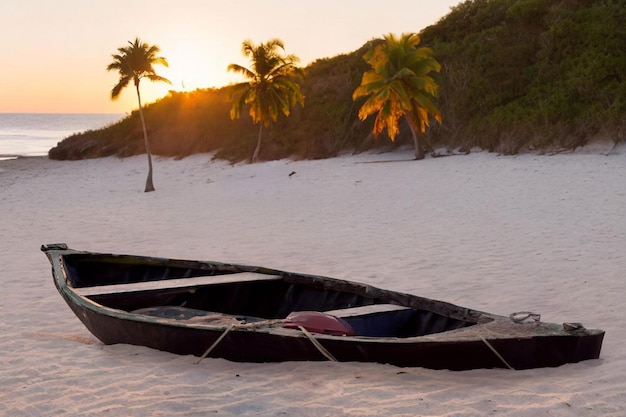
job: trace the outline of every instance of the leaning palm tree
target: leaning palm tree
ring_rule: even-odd
[[[118,54],[112,54],[113,62],[107,66],[107,71],[116,70],[119,72],[120,78],[118,82],[111,91],[111,99],[116,100],[119,96],[122,90],[133,80],[137,95],[139,108],[139,112],[142,125],[145,147],[148,159],[149,169],[148,175],[146,183],[145,192],[155,191],[153,183],[152,176],[153,171],[151,154],[143,112],[139,86],[141,79],[146,78],[151,81],[159,81],[172,84],[167,78],[157,75],[153,67],[157,64],[168,66],[167,58],[157,56],[161,49],[156,45],[151,45],[142,42],[137,37],[134,42],[127,41],[130,46],[118,48]]]
[[[303,76],[302,70],[295,65],[300,61],[296,55],[283,55],[280,50],[284,50],[284,43],[278,39],[272,39],[267,42],[256,45],[249,40],[244,41],[242,47],[242,54],[251,60],[251,69],[235,64],[229,64],[228,70],[242,75],[248,80],[233,86],[231,98],[233,102],[230,112],[231,119],[239,118],[244,106],[249,105],[249,113],[254,124],[260,123],[256,146],[250,162],[255,162],[259,157],[263,127],[268,127],[271,122],[276,122],[280,111],[286,116],[289,116],[291,107],[298,103],[303,106],[304,100],[300,86],[293,78]]]
[[[423,47],[418,48],[420,41],[418,34],[402,34],[399,38],[391,34],[384,36],[383,41],[364,54],[364,58],[373,68],[363,74],[361,85],[354,90],[353,97],[354,101],[360,97],[368,97],[359,110],[359,119],[364,120],[371,114],[377,112],[373,132],[375,138],[386,128],[392,142],[399,132],[399,118],[405,117],[412,133],[415,149],[415,159],[424,159],[424,150],[417,133],[424,134],[431,115],[441,124],[441,116],[433,101],[437,94],[438,86],[430,74],[440,70],[440,64],[433,58],[431,49]]]

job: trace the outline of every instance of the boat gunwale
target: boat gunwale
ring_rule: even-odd
[[[421,309],[456,319],[474,323],[470,326],[417,336],[401,337],[343,336],[325,334],[316,334],[315,338],[366,343],[392,343],[397,344],[425,343],[456,342],[451,336],[461,336],[458,343],[484,342],[485,338],[492,341],[512,338],[510,333],[500,332],[481,334],[480,329],[487,325],[502,326],[506,329],[515,329],[530,328],[535,323],[514,323],[511,318],[458,306],[444,301],[426,298],[415,295],[390,290],[386,290],[367,284],[316,275],[289,272],[269,268],[209,261],[193,261],[135,255],[121,255],[42,247],[44,251],[51,261],[56,284],[63,296],[69,298],[69,302],[80,307],[121,320],[219,332],[225,331],[230,326],[195,322],[145,315],[105,306],[79,293],[76,288],[69,284],[64,259],[68,255],[95,255],[114,258],[123,257],[125,261],[132,259],[147,261],[155,265],[167,265],[170,261],[177,265],[209,265],[236,272],[241,270],[266,274],[279,275],[284,282],[298,284],[312,284],[330,288],[330,283],[343,285],[364,291],[362,295],[374,298],[382,297],[387,298],[386,302],[409,308]],[[307,337],[297,329],[288,329],[280,327],[235,326],[229,331],[260,332],[278,336],[299,337]],[[522,335],[512,336],[518,338],[532,338],[546,336],[558,336],[569,337],[575,334],[546,328],[554,323],[541,323],[550,333],[545,335],[530,332],[526,337]],[[601,330],[583,328],[586,333],[591,335],[605,332]],[[435,309],[426,309],[422,306],[415,306],[421,302],[425,302],[430,306],[439,306]],[[162,290],[161,289],[137,291],[137,293]],[[463,315],[451,315],[452,311]],[[206,284],[198,288],[213,285]]]
[[[269,268],[209,261],[195,261],[132,255],[123,255],[99,253],[69,249],[47,249],[41,248],[51,260],[56,283],[64,296],[70,298],[70,302],[77,306],[88,309],[96,313],[122,320],[221,332],[225,331],[230,326],[195,322],[145,315],[105,306],[80,293],[81,289],[90,287],[74,287],[69,284],[64,260],[67,255],[96,255],[104,258],[123,259],[125,264],[130,260],[146,261],[153,265],[181,265],[187,267],[191,265],[209,265],[235,272],[240,270],[264,274],[279,275],[281,280],[287,283],[310,285],[332,288],[332,284],[345,286],[363,291],[355,293],[374,298],[382,296],[392,296],[389,303],[404,307],[424,309],[410,304],[424,301],[432,305],[439,304],[441,309],[425,309],[428,311],[471,323],[471,326],[418,336],[400,337],[346,336],[337,336],[326,334],[316,334],[316,338],[324,339],[376,343],[414,343],[422,340],[426,343],[433,336],[456,333],[497,320],[503,320],[503,317],[466,308],[442,301],[429,299],[414,295],[383,289],[367,284],[316,275],[290,272]],[[297,329],[288,329],[280,327],[235,326],[230,331],[252,331],[292,337],[307,337]],[[149,289],[132,292],[137,294],[168,289]],[[460,311],[473,319],[448,314]],[[200,288],[214,285],[209,283],[197,286]],[[165,281],[178,278],[167,278],[154,282]],[[411,299],[414,303],[405,303]],[[440,311],[449,308],[449,311]]]

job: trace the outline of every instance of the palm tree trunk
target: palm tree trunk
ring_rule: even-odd
[[[145,147],[148,159],[149,169],[145,188],[145,192],[155,191],[152,178],[153,174],[153,170],[151,154],[147,133],[147,132],[142,106],[139,89],[139,82],[135,83],[138,98],[140,118],[141,120],[144,138]]]
[[[257,141],[256,147],[251,160],[251,164],[257,161],[260,153],[261,145],[262,133],[263,125],[261,122]]]
[[[415,159],[417,160],[421,160],[425,158],[424,152],[421,141],[419,139],[416,131],[411,120],[409,120],[409,125],[412,135],[414,143],[415,151]]]

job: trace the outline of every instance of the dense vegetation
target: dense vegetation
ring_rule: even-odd
[[[457,147],[477,146],[506,153],[514,153],[524,148],[564,147],[571,148],[582,145],[597,134],[609,134],[615,142],[626,137],[626,0],[475,0],[462,3],[437,24],[424,30],[422,35],[425,41],[431,44],[443,66],[439,104],[444,118],[444,128],[430,132],[439,141]]]
[[[616,142],[626,138],[626,0],[467,0],[457,6],[444,18],[421,32],[422,44],[433,48],[442,68],[436,79],[440,85],[438,104],[443,120],[441,127],[433,123],[427,134],[430,145],[465,150],[475,147],[506,153],[515,153],[525,149],[575,148],[600,135],[606,135]],[[344,151],[360,151],[374,147],[399,146],[412,143],[408,126],[401,126],[400,138],[393,144],[383,136],[376,142],[371,134],[373,120],[359,121],[357,115],[361,102],[352,102],[352,94],[368,67],[362,58],[373,41],[352,53],[315,61],[305,69],[305,78],[300,82],[306,98],[304,108],[295,107],[289,118],[282,117],[266,132],[261,159],[330,157]],[[248,116],[232,122],[229,116],[229,87],[184,93],[174,92],[145,108],[153,153],[180,157],[199,152],[216,151],[216,157],[236,161],[248,158],[255,146],[257,131]],[[86,132],[66,139],[50,152],[50,158],[75,159],[113,155],[128,156],[144,152],[138,113],[134,112],[122,121],[102,130]]]

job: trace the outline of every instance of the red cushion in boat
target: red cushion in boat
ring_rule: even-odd
[[[354,336],[355,333],[351,326],[345,320],[325,313],[312,311],[303,311],[301,312],[293,312],[286,317],[283,327],[288,328],[296,329],[301,326],[310,332],[322,334],[326,334],[340,336]]]

